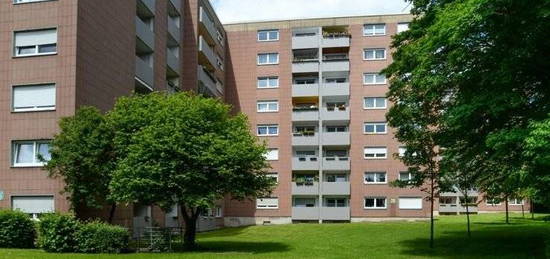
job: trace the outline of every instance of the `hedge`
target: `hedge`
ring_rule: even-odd
[[[119,253],[128,251],[129,233],[125,228],[111,225],[97,221],[93,221],[81,225],[81,226],[75,235],[78,245],[77,246],[77,252],[88,253]]]
[[[36,236],[35,227],[34,223],[28,215],[24,213],[19,211],[5,210],[0,210],[0,248],[30,248],[34,247],[34,241]]]
[[[38,231],[38,246],[48,252],[75,252],[77,248],[77,242],[75,236],[80,227],[80,222],[72,216],[68,215],[54,214],[45,214],[40,220]]]

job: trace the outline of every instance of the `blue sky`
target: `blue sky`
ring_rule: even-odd
[[[223,23],[231,23],[247,21],[270,20],[280,20],[298,18],[333,17],[338,16],[368,15],[387,14],[408,13],[409,9],[405,0],[210,0],[215,9],[218,16]]]

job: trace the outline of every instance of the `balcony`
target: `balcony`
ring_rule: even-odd
[[[143,60],[140,58],[136,56],[136,62],[135,69],[136,77],[141,81],[146,84],[147,84],[148,88],[153,89],[154,81],[154,75],[153,68]]]
[[[329,121],[348,121],[350,118],[350,113],[348,108],[342,110],[338,109],[328,110],[326,108],[322,110],[321,116],[322,120]]]
[[[217,87],[216,85],[217,81],[200,66],[198,66],[198,78],[199,80],[210,92],[215,93],[217,92]]]
[[[317,182],[313,182],[305,184],[304,183],[300,184],[295,182],[292,182],[292,194],[295,195],[318,195],[319,193],[319,183]]]
[[[319,207],[292,207],[292,219],[295,220],[318,220],[319,218]]]
[[[210,38],[211,38],[213,43],[217,36],[217,30],[214,22],[210,17],[205,9],[201,6],[200,8],[199,19],[200,22],[204,27],[208,33]]]
[[[323,160],[323,170],[332,171],[341,171],[350,170],[350,161],[349,157],[324,157]]]
[[[151,51],[154,50],[154,45],[155,47],[154,40],[154,33],[149,26],[142,21],[139,17],[135,17],[136,29],[136,34],[139,40],[145,44]]]
[[[318,96],[319,94],[319,85],[317,84],[293,84],[292,87],[292,96],[295,97]]]
[[[309,109],[303,108],[294,108],[292,114],[292,121],[318,121],[319,119],[319,113],[318,108],[307,108]]]
[[[311,134],[297,133],[293,133],[292,141],[292,145],[295,146],[317,146],[319,143],[319,139],[318,134],[313,133]]]
[[[292,48],[295,49],[299,49],[318,48],[319,46],[319,35],[317,34],[312,35],[308,34],[309,35],[299,36],[294,35],[292,38]]]
[[[176,42],[180,43],[181,41],[180,27],[169,17],[167,23],[168,27],[168,31],[171,36]]]
[[[292,65],[292,72],[295,73],[304,73],[319,72],[319,64],[318,60],[305,60],[303,61],[294,61]]]
[[[321,88],[321,95],[324,96],[349,96],[350,90],[350,86],[349,82],[344,82],[346,83],[324,83]]]
[[[455,213],[457,214],[462,213],[466,213],[466,207],[458,204],[440,204],[439,207],[439,212],[442,213]],[[477,213],[478,209],[477,206],[469,206],[468,209],[470,213]]]
[[[322,47],[325,48],[348,47],[350,46],[350,37],[347,35],[338,35],[332,36],[328,35],[322,38]]]
[[[167,62],[168,67],[174,72],[177,74],[179,74],[180,68],[180,63],[179,58],[175,56],[172,52],[168,50],[166,54]]]
[[[350,132],[323,132],[322,135],[322,144],[326,146],[331,145],[336,145],[341,146],[350,145]]]
[[[321,219],[324,220],[350,220],[350,208],[348,207],[321,207]]]
[[[341,59],[324,59],[323,62],[323,71],[326,72],[345,72],[350,70],[349,60]]]
[[[312,171],[319,170],[319,161],[318,157],[293,157],[292,160],[292,170],[296,170],[298,171],[302,170]]]
[[[325,195],[350,195],[350,182],[323,182],[322,187],[322,194]]]
[[[199,52],[207,59],[210,64],[211,67],[217,67],[216,56],[213,49],[209,46],[202,36],[200,36],[199,39]]]

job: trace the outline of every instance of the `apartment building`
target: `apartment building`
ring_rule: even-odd
[[[223,96],[225,80],[225,35],[223,27],[207,0],[127,0],[123,1],[101,0],[2,0],[0,7],[0,208],[19,209],[37,218],[42,213],[56,211],[67,212],[70,207],[66,197],[60,193],[64,186],[61,180],[49,178],[41,168],[42,164],[37,158],[38,154],[49,157],[49,142],[59,129],[57,123],[60,118],[73,115],[78,107],[90,105],[105,111],[112,107],[117,97],[137,92],[195,90],[210,96]],[[167,225],[176,224],[177,210],[167,214],[157,212],[157,208],[136,206],[117,210],[115,218],[118,223],[128,225],[147,226],[152,224],[150,218]],[[200,222],[207,228],[220,224],[215,220]],[[82,214],[96,216],[104,212],[83,211]]]
[[[228,53],[226,99],[238,110],[248,115],[254,134],[268,143],[270,150],[266,158],[271,161],[271,176],[277,179],[278,184],[271,197],[265,197],[249,202],[225,201],[225,224],[229,226],[268,223],[354,221],[376,220],[382,218],[429,218],[430,208],[426,195],[419,189],[405,189],[390,187],[390,181],[411,179],[407,169],[397,157],[406,151],[394,136],[394,129],[388,127],[385,116],[392,103],[385,98],[389,81],[380,71],[392,62],[391,36],[407,29],[412,15],[380,15],[370,16],[255,22],[225,25],[228,41]],[[454,198],[442,197],[441,212],[457,213],[462,209],[458,193],[447,193]],[[479,210],[503,210],[502,206],[497,204],[483,204]]]

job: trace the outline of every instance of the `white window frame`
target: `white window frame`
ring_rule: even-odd
[[[379,23],[375,24],[364,24],[363,27],[363,36],[369,37],[376,36],[385,36],[387,32],[387,27],[385,23]],[[376,26],[383,26],[384,33],[377,33],[376,30]],[[367,33],[367,28],[370,28],[372,31],[372,33]]]
[[[406,152],[406,147],[401,146],[399,147],[398,148],[398,156],[400,157],[404,157]]]
[[[264,100],[260,101],[257,101],[257,112],[260,113],[268,113],[279,112],[279,102],[276,100]],[[264,105],[268,108],[265,110],[260,109],[260,105]],[[269,108],[273,105],[275,105],[276,108],[272,110],[272,109]]]
[[[32,3],[41,2],[56,1],[57,0],[13,0],[13,4],[15,5],[22,4],[28,4]]]
[[[363,74],[363,84],[366,85],[383,85],[387,84],[387,79],[385,75],[383,74],[377,73],[373,73],[369,72]],[[378,76],[383,76],[384,78],[384,82],[380,82],[382,83],[377,82],[377,77],[380,77]],[[373,76],[374,81],[368,82],[367,80],[367,76]]]
[[[257,136],[263,136],[261,137],[272,136],[278,136],[279,134],[279,125],[277,124],[258,124],[256,130],[257,128],[256,134],[257,132]],[[266,129],[266,134],[260,134],[259,131],[260,128],[262,128],[265,127]],[[276,131],[278,131],[274,134],[269,133],[270,129],[269,131],[270,128],[276,128]]]
[[[276,183],[280,182],[279,181],[279,179],[278,172],[270,172],[266,173],[266,176],[274,179],[275,179]]]
[[[367,196],[369,197],[364,197],[363,201],[363,205],[364,209],[375,210],[382,210],[387,209],[387,197],[379,196]],[[367,199],[374,199],[374,207],[366,207],[366,203],[365,205]],[[377,199],[383,199],[384,201],[384,207],[377,207]]]
[[[278,88],[279,86],[279,77],[277,76],[265,76],[261,77],[258,77],[257,80],[257,88],[260,89],[267,89]],[[266,80],[267,86],[263,87],[262,87],[260,83],[262,80]],[[276,84],[277,85],[271,86],[271,82],[275,80]]]
[[[398,175],[398,179],[402,181],[404,181],[405,180],[404,178],[403,180],[401,176],[402,172],[404,174],[408,174],[408,178],[410,179],[405,179],[407,180],[407,181],[411,181],[414,177],[414,174],[407,171],[399,171]]]
[[[263,198],[260,198],[256,199],[256,209],[278,209],[279,207],[279,202],[277,197],[267,197]],[[261,200],[268,200],[275,201],[270,204],[268,203],[265,205],[260,205],[259,202]]]
[[[16,57],[28,57],[39,56],[56,55],[58,52],[58,45],[59,39],[58,32],[57,28],[39,28],[41,29],[22,30],[13,32],[13,56]],[[29,45],[21,46],[17,46],[17,34],[20,33],[26,33],[43,31],[47,31],[49,30],[55,30],[56,38],[55,46],[56,50],[52,52],[46,52],[40,53],[39,51],[39,47],[45,45],[51,45],[54,43],[44,44]],[[33,47],[34,45],[35,53],[25,54],[19,54],[19,48],[24,47]]]
[[[500,206],[502,204],[502,200],[501,198],[487,197],[485,199],[487,205],[490,206]],[[498,199],[499,201],[499,203],[492,203],[489,201],[495,201],[493,200]]]
[[[416,197],[399,197],[398,200],[398,208],[401,210],[422,210],[423,208],[423,199],[422,197],[418,197],[414,196]],[[403,199],[420,199],[420,208],[402,208],[401,205],[401,200]]]
[[[510,198],[509,201],[509,205],[514,206],[519,206],[524,205],[524,200],[519,198]],[[522,201],[520,203],[516,202],[518,201]]]
[[[386,172],[380,171],[366,171],[368,172],[364,172],[363,178],[364,182],[364,184],[387,184],[388,182],[388,176]],[[374,175],[374,181],[372,182],[368,182],[366,179],[366,177],[369,173],[370,174]],[[382,182],[378,180],[378,176],[380,175],[384,175],[384,181]]]
[[[387,147],[377,146],[367,146],[369,147],[364,147],[364,159],[370,160],[381,159],[387,159]],[[372,149],[379,149],[377,150],[385,149],[385,153],[378,152],[372,153],[367,153],[367,150],[369,150],[369,148],[372,152]],[[365,156],[368,154],[374,154],[374,157],[369,157]],[[384,154],[384,156],[382,157],[377,155]]]
[[[220,206],[216,206],[215,209],[215,217],[218,218],[219,218],[223,217],[223,208]]]
[[[363,60],[369,61],[382,60],[386,60],[387,58],[387,52],[385,48],[366,48],[364,49],[363,50]],[[384,52],[384,57],[382,58],[376,58],[376,51],[380,51],[378,50],[383,50]],[[373,54],[373,58],[367,58],[367,57],[366,53],[369,51],[375,52]]]
[[[382,134],[387,134],[387,123],[385,122],[365,122],[363,128],[364,135],[365,134],[371,135]],[[376,127],[381,125],[385,126],[384,127],[384,131],[382,132],[378,132]],[[374,127],[374,131],[372,132],[367,132],[367,126],[369,126],[369,125]]]
[[[18,140],[16,141],[12,141],[12,147],[11,151],[12,155],[12,162],[11,160],[12,167],[42,167],[46,164],[43,162],[39,161],[37,156],[38,154],[38,149],[40,144],[48,144],[52,145],[50,140]],[[19,150],[17,147],[22,144],[32,144],[33,146],[33,161],[30,163],[17,163],[18,154]]]
[[[45,111],[52,111],[56,110],[56,102],[57,88],[56,84],[52,83],[45,83],[47,84],[43,84],[21,85],[16,85],[12,86],[12,99],[11,106],[12,112],[24,112]],[[53,87],[54,94],[53,98],[54,98],[53,102],[54,101],[53,105],[43,106],[39,106],[20,108],[16,108],[15,105],[15,92],[16,88],[24,88],[26,87]]]
[[[257,65],[275,65],[279,64],[279,53],[272,52],[270,53],[259,53],[257,56]],[[260,60],[260,56],[262,56],[263,55],[267,55],[267,62],[265,63],[261,63]],[[270,62],[270,55],[275,55],[276,59],[276,61],[274,62]]]
[[[387,109],[387,99],[384,97],[364,97],[363,102],[363,108],[366,110],[380,110]],[[374,101],[374,107],[367,107],[367,100],[369,99],[373,99]],[[377,105],[380,99],[383,99],[383,107],[378,107]]]
[[[279,149],[277,148],[268,148],[268,152],[265,155],[267,161],[275,161],[279,160]],[[270,153],[274,153],[274,156],[273,154],[274,159],[269,159],[269,155]]]
[[[257,35],[257,41],[260,42],[264,42],[279,41],[280,36],[278,35],[280,34],[278,29],[269,29],[267,30],[258,30]],[[276,32],[277,37],[274,39],[270,39],[270,33],[275,32]],[[266,40],[261,40],[260,37],[260,33],[266,33]]]
[[[409,30],[410,22],[399,22],[397,25],[397,27],[396,32],[398,33]],[[400,29],[400,25],[403,26],[401,25],[406,25],[407,28],[403,30],[404,29]]]

